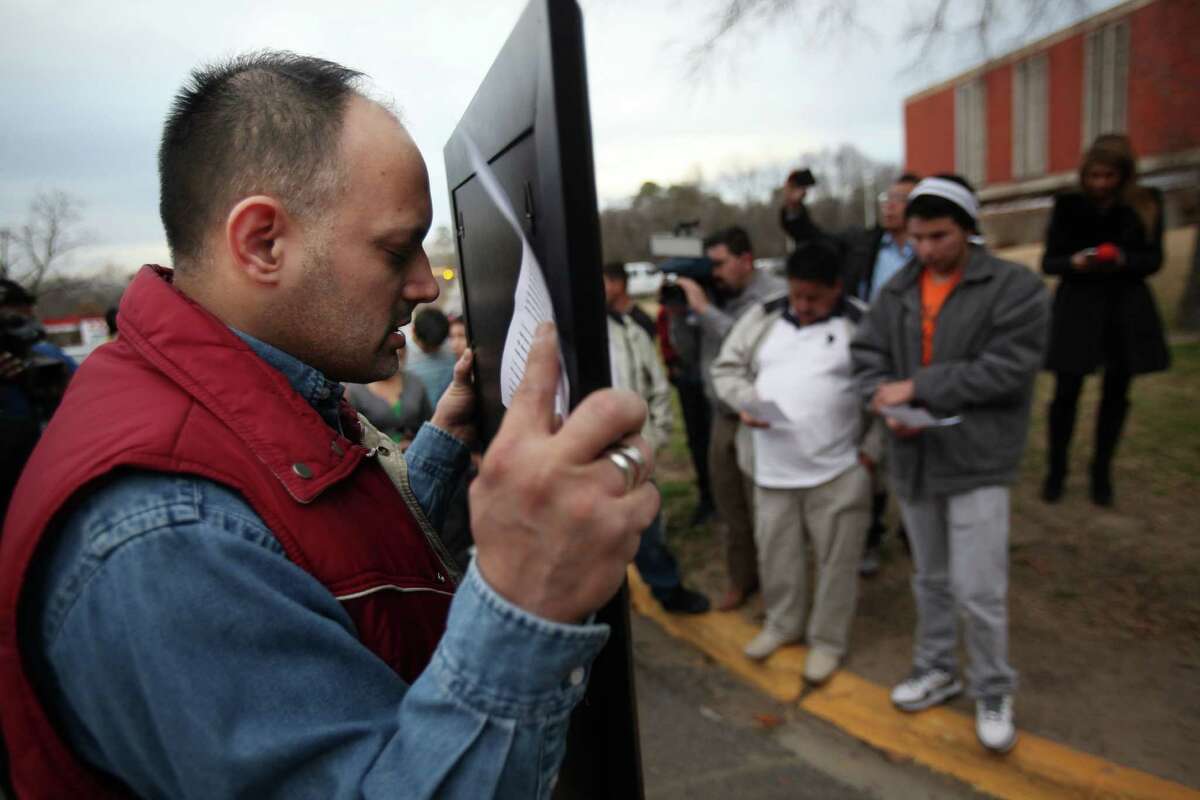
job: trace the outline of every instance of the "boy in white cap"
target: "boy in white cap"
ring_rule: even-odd
[[[1048,323],[1047,293],[1040,279],[1029,269],[993,256],[978,238],[978,202],[969,184],[957,175],[923,179],[909,196],[905,216],[917,256],[882,290],[860,326],[852,347],[861,396],[888,422],[889,471],[912,548],[915,572],[913,583],[918,619],[912,674],[892,690],[892,703],[905,711],[917,711],[945,701],[963,691],[956,666],[957,616],[963,616],[968,657],[967,685],[976,702],[976,733],[984,747],[1006,753],[1017,741],[1012,712],[1017,675],[1007,661],[1007,587],[1010,484],[1015,480],[1027,433],[1034,378],[1042,362]],[[958,424],[912,427],[897,420],[893,408],[908,405],[923,407],[935,418],[960,417]]]

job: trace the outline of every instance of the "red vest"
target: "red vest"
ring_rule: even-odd
[[[357,441],[362,433],[348,406],[343,406],[343,425],[354,441],[335,433],[279,372],[266,364],[220,321],[172,287],[170,271],[145,266],[126,291],[119,312],[120,338],[96,351],[83,363],[25,470],[12,499],[0,545],[0,707],[14,785],[20,797],[96,797],[124,794],[119,786],[78,760],[52,726],[30,681],[19,637],[18,615],[23,583],[43,534],[54,530],[57,515],[88,487],[97,485],[115,468],[128,467],[201,476],[237,490],[271,530],[290,559],[327,587],[351,616],[362,643],[411,683],[427,664],[442,634],[454,586],[452,575],[429,543],[433,533],[419,508],[409,508],[374,458]]]

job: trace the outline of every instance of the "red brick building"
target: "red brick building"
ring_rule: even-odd
[[[1139,157],[1139,171],[1168,190],[1197,182],[1200,168],[1200,0],[1131,0],[905,99],[905,167],[921,174],[956,172],[966,175],[980,190],[981,199],[996,212],[1012,201],[1041,197],[1074,183],[1081,153],[1099,133],[1127,132]]]

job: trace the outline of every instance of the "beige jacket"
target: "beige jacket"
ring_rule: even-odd
[[[670,387],[653,342],[640,326],[626,317],[623,322],[618,322],[611,313],[608,317],[609,353],[613,387],[633,391],[647,403],[649,412],[641,434],[656,451],[667,444],[673,428],[673,412],[670,400]]]

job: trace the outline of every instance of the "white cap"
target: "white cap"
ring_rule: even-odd
[[[979,216],[979,202],[974,193],[961,184],[944,178],[930,177],[920,181],[908,196],[907,202],[911,204],[918,196],[935,196],[948,200],[961,208],[977,223]]]

